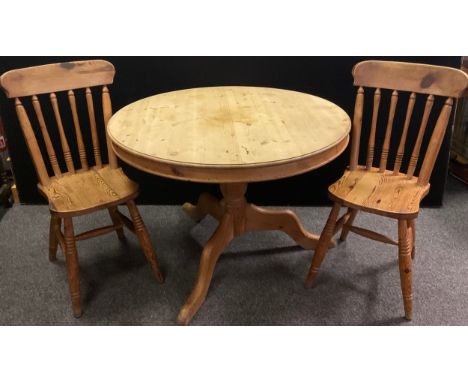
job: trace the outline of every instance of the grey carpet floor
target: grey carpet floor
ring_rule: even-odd
[[[449,179],[444,207],[439,209],[423,209],[418,220],[417,251],[414,266],[414,319],[410,324],[404,320],[397,259],[397,249],[350,233],[348,240],[330,251],[322,266],[315,289],[304,289],[303,284],[313,253],[295,246],[291,239],[281,232],[248,233],[234,240],[219,260],[206,301],[192,321],[192,325],[468,325],[468,188],[457,180]],[[190,220],[178,206],[141,206],[141,213],[149,229],[162,266],[167,277],[163,286],[154,281],[136,239],[127,231],[128,244],[123,244],[112,234],[78,243],[81,272],[81,283],[84,314],[79,320],[72,317],[63,255],[59,251],[57,263],[48,262],[48,210],[46,206],[16,206],[0,216],[0,325],[174,325],[181,308],[195,281],[201,248],[216,227],[214,219],[208,217],[198,224]],[[330,208],[294,208],[308,230],[320,233]],[[396,221],[362,213],[356,218],[356,224],[396,237]],[[75,219],[76,232],[96,226],[109,224],[109,217],[105,212]]]

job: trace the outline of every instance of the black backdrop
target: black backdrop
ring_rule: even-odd
[[[230,85],[263,86],[290,89],[313,94],[327,99],[342,107],[351,117],[354,105],[355,89],[352,84],[351,70],[355,63],[371,57],[99,57],[110,61],[115,65],[117,73],[111,91],[114,112],[137,99],[163,92],[186,88],[207,86]],[[332,163],[309,173],[282,180],[253,184],[249,186],[248,197],[253,202],[265,205],[323,205],[329,203],[326,190],[329,185],[340,177],[347,164],[349,156],[349,149]],[[3,118],[17,184],[23,203],[44,203],[36,188],[37,178],[15,116],[13,102],[0,94],[0,111]],[[147,174],[123,164],[126,173],[140,184],[142,190],[139,202],[154,204],[179,204],[185,201],[194,201],[199,193],[206,190],[218,194],[217,186],[171,180]],[[451,129],[448,129],[431,181],[431,190],[423,203],[427,206],[437,206],[441,204],[447,171]],[[0,64],[0,73],[17,68],[48,63],[87,59],[91,57],[2,57]],[[382,59],[417,62],[455,67],[460,67],[461,57],[376,57]],[[395,120],[392,148],[396,146],[402,126],[402,120]],[[418,129],[414,129],[408,133],[408,142],[414,142]],[[382,140],[382,133],[376,137],[378,146]],[[368,129],[368,124],[363,127],[364,140]],[[360,147],[364,156],[365,144]],[[79,119],[86,121],[86,114]],[[400,108],[406,102],[400,102]],[[104,142],[103,133],[100,138]]]

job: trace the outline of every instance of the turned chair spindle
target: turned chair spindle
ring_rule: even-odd
[[[368,151],[366,165],[366,169],[369,170],[372,168],[374,156],[375,146],[375,138],[377,122],[381,97],[381,92],[379,88],[375,89],[374,97],[373,110],[372,119],[372,123],[371,128],[368,145]]]
[[[381,157],[380,166],[379,170],[381,173],[385,171],[387,163],[390,147],[390,141],[395,113],[398,100],[398,93],[395,89],[392,93],[389,113],[385,137],[382,149]]]
[[[76,139],[77,137],[77,143],[81,167],[84,170],[88,170],[88,165],[85,147],[84,144],[80,124],[77,109],[75,95],[73,90],[68,90],[68,97],[74,125],[75,129]]]
[[[421,168],[418,179],[418,185],[424,186],[428,184],[430,176],[432,172],[436,159],[440,149],[450,117],[452,109],[453,102],[452,98],[447,98],[437,121],[434,129],[430,139],[430,144],[427,149]]]
[[[112,115],[112,107],[110,95],[109,90],[105,85],[102,90],[102,100],[103,108],[104,124],[106,128],[106,142],[108,153],[108,160],[110,168],[116,168],[118,167],[116,154],[113,152],[111,141],[108,134],[107,130],[107,126],[108,122]]]
[[[59,132],[62,149],[66,164],[67,169],[70,174],[75,172],[73,161],[68,143],[63,126],[56,94],[53,92],[49,94],[52,105],[54,113],[55,118]]]
[[[99,144],[99,140],[97,131],[96,124],[94,109],[93,98],[91,90],[88,86],[86,89],[86,99],[87,105],[92,137],[93,150],[95,161],[96,167],[100,168],[102,165],[100,149]]]
[[[34,158],[33,163],[37,173],[40,183],[40,184],[47,185],[50,183],[49,177],[46,166],[42,157],[41,152],[29,119],[25,109],[20,99],[16,97],[15,102],[16,111],[22,130],[23,134],[27,143],[28,150],[33,158]]]
[[[61,172],[60,168],[58,164],[57,158],[52,142],[50,138],[42,111],[39,99],[35,94],[32,98],[33,107],[35,111],[37,118],[45,144],[49,159],[55,176],[60,176]]]
[[[398,148],[395,160],[394,169],[394,175],[398,174],[400,170],[404,154],[406,139],[409,126],[416,99],[416,96],[414,92],[412,92],[409,99],[405,119],[403,130]]]
[[[428,122],[434,101],[434,96],[430,94],[427,98],[422,119],[415,145],[409,161],[409,164],[407,174],[407,178],[411,179],[415,171],[418,160],[422,142]]]
[[[354,115],[353,120],[352,141],[351,153],[350,164],[350,170],[356,170],[357,166],[358,166],[359,156],[360,137],[361,131],[363,114],[364,98],[364,89],[361,87],[359,87],[357,93],[355,104]]]

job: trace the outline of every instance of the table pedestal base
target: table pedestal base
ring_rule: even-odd
[[[247,187],[247,183],[228,183],[220,186],[223,197],[221,201],[209,194],[205,193],[201,194],[196,206],[186,202],[183,207],[187,214],[197,221],[210,214],[220,222],[216,230],[205,246],[201,255],[198,277],[195,286],[179,314],[178,320],[179,324],[188,324],[205,300],[209,288],[216,263],[222,252],[229,242],[244,232],[270,230],[279,230],[285,232],[299,245],[306,249],[314,249],[319,237],[306,231],[295,213],[289,210],[272,210],[260,208],[246,201],[245,194]]]

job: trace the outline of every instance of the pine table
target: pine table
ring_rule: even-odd
[[[125,162],[143,171],[165,177],[187,181],[219,184],[223,197],[221,201],[206,192],[200,195],[197,205],[187,203],[182,207],[193,219],[200,220],[209,213],[220,222],[218,227],[203,249],[196,284],[179,314],[179,323],[187,324],[202,305],[206,297],[217,260],[229,242],[244,232],[264,230],[282,230],[304,248],[313,249],[319,237],[305,230],[295,213],[289,210],[260,208],[246,201],[245,195],[248,183],[285,178],[310,171],[331,161],[343,152],[348,144],[351,124],[349,117],[342,109],[329,101],[309,94],[286,90],[270,88],[229,86],[188,89],[155,95],[130,104],[118,111],[109,121],[107,129],[115,153]]]

